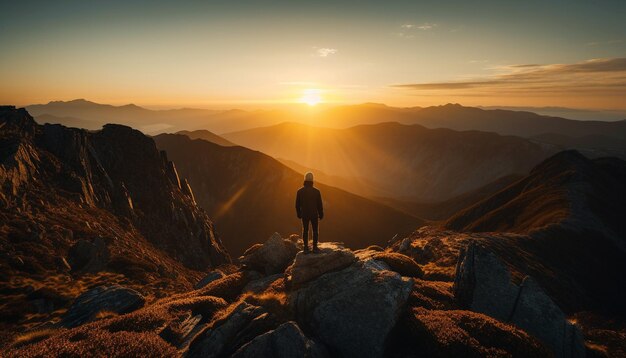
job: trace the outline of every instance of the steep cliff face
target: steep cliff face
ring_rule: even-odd
[[[98,223],[99,219],[113,220],[120,230],[137,233],[156,249],[191,269],[203,269],[230,261],[206,214],[196,206],[190,187],[182,186],[174,165],[168,161],[166,155],[158,151],[152,139],[133,129],[119,125],[105,125],[101,131],[93,132],[56,125],[38,125],[24,109],[3,106],[0,111],[0,198],[5,218],[21,211],[23,219],[32,214],[35,222],[37,215],[51,217],[64,216],[55,212],[78,211]],[[79,221],[88,226],[89,222],[76,213],[70,220],[74,219],[73,226]],[[53,253],[56,249],[52,239],[50,248]],[[20,234],[15,231],[12,235],[19,239]],[[15,220],[8,220],[6,224],[14,224]]]

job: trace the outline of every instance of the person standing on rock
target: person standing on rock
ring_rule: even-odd
[[[313,251],[318,252],[319,250],[317,246],[318,242],[318,221],[323,219],[324,215],[321,194],[319,190],[313,186],[313,173],[309,172],[305,174],[303,186],[297,192],[295,205],[296,209],[297,217],[302,220],[303,229],[302,234],[304,245],[304,254],[309,252],[308,242],[309,232],[309,224],[311,225],[313,233]]]

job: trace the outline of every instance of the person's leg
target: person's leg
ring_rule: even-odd
[[[303,230],[302,231],[302,237],[304,245],[304,250],[305,252],[308,251],[308,246],[309,226],[309,219],[304,217],[302,219]]]
[[[313,249],[315,250],[317,249],[318,241],[318,225],[319,223],[318,218],[315,218],[311,220],[311,224],[313,233]]]

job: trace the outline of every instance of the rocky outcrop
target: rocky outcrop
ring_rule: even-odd
[[[306,337],[295,322],[286,322],[275,329],[259,336],[243,346],[232,355],[233,358],[245,358],[268,357],[284,358],[299,357],[309,357],[314,358],[329,357],[328,353],[318,344]]]
[[[538,338],[552,349],[556,357],[585,357],[585,350],[582,335],[577,327],[569,322],[563,312],[532,278],[527,276],[519,286],[511,282],[511,273],[495,254],[479,246],[475,242],[470,242],[465,251],[461,253],[453,288],[455,298],[461,307],[485,314],[504,322],[513,324],[523,329]]]
[[[46,232],[38,231],[38,241],[56,256],[65,256],[72,244],[69,260],[74,271],[96,272],[106,268],[108,259],[107,248],[101,241],[92,239],[95,228],[105,228],[109,230],[105,235],[122,240],[129,240],[127,233],[132,234],[135,244],[139,237],[153,247],[190,268],[204,270],[230,261],[206,213],[196,205],[188,183],[179,179],[174,165],[157,149],[154,140],[127,126],[108,124],[98,131],[89,131],[50,124],[38,125],[25,110],[12,107],[0,107],[0,201],[0,214],[14,215],[19,212],[19,217],[25,221],[24,226],[34,226],[38,223],[45,223],[47,231],[54,225],[83,233],[76,241],[46,236]],[[17,224],[15,230],[16,242],[26,238]],[[46,257],[35,257],[47,268]]]
[[[381,357],[384,353],[385,340],[399,318],[411,291],[412,283],[411,279],[403,278],[398,274],[390,271],[381,271],[374,269],[362,262],[358,262],[342,270],[323,274],[302,288],[291,293],[289,303],[295,313],[297,322],[309,332],[311,332],[332,351],[342,356]]]
[[[117,285],[110,286],[100,286],[90,290],[82,294],[74,301],[61,322],[62,327],[75,327],[95,319],[97,314],[103,312],[110,312],[118,314],[127,313],[143,306],[145,299],[141,294],[134,290]]]
[[[278,233],[274,233],[264,244],[254,246],[245,252],[243,256],[239,258],[240,263],[251,269],[257,270],[263,272],[268,275],[275,274],[283,271],[289,265],[296,255],[298,248],[292,241],[283,239]]]
[[[196,336],[189,346],[188,357],[217,357],[228,356],[241,346],[256,337],[274,328],[277,324],[270,317],[266,310],[260,307],[243,302],[238,305],[226,316]]]
[[[300,252],[297,254],[293,263],[285,272],[287,277],[287,281],[293,288],[297,288],[303,284],[312,280],[327,272],[340,270],[347,267],[356,261],[356,257],[352,251],[331,243],[321,243],[319,253],[308,253]]]

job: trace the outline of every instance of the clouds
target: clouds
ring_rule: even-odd
[[[420,25],[410,24],[404,24],[400,26],[403,29],[409,30],[413,29],[420,30],[424,31],[431,30],[437,26],[437,24],[431,23],[425,23]]]
[[[534,64],[518,64],[493,68],[497,73],[488,77],[446,82],[416,83],[393,85],[393,87],[425,92],[442,91],[447,91],[451,93],[470,96],[475,95],[492,95],[496,96],[505,94],[530,95],[556,95],[560,96],[577,95],[626,95],[626,58],[602,58],[567,64],[550,64],[546,65]]]
[[[338,52],[338,50],[334,48],[316,48],[316,55],[320,57],[328,57],[334,55]]]
[[[437,24],[427,22],[422,24],[414,24],[408,23],[400,25],[400,31],[394,33],[397,37],[406,38],[413,38],[419,32],[423,32],[432,30],[438,26]]]

